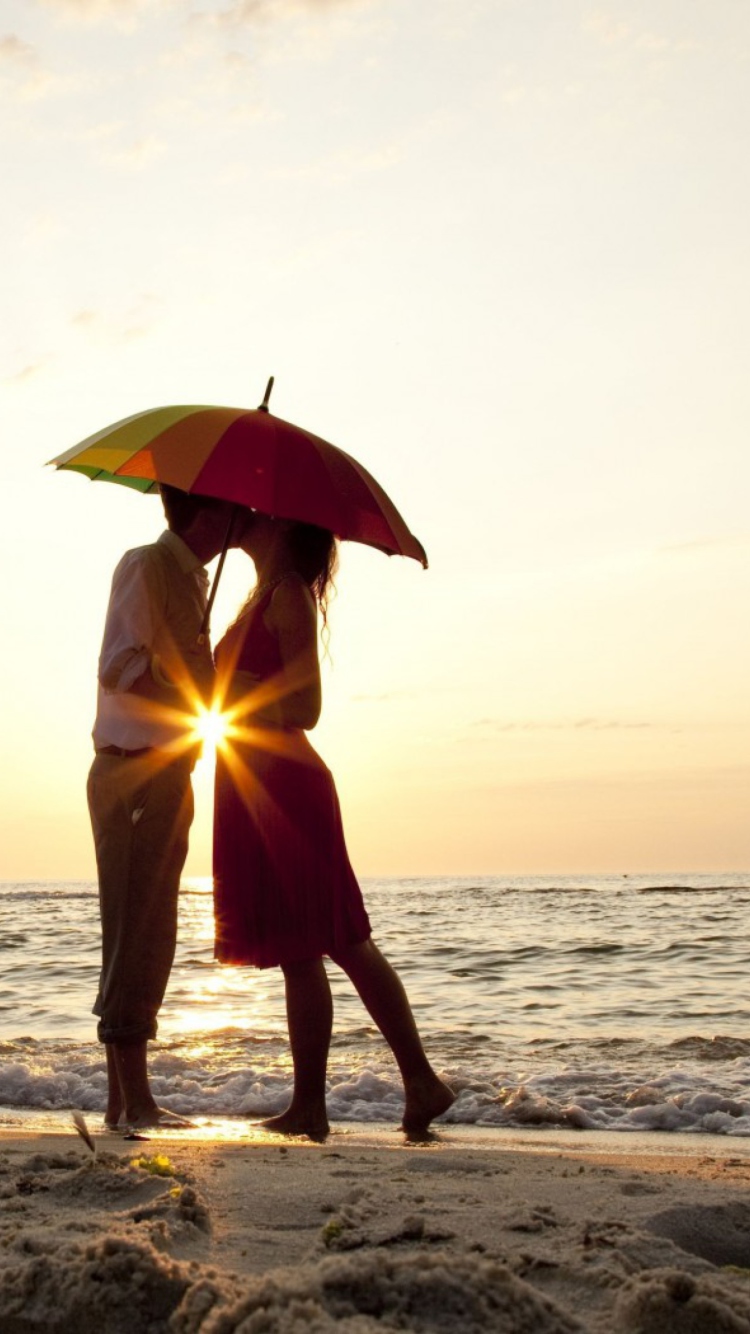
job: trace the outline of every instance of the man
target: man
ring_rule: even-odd
[[[210,647],[200,631],[207,601],[208,577],[204,565],[220,552],[232,517],[229,504],[160,487],[169,529],[153,544],[128,551],[115,570],[99,663],[97,713],[93,733],[95,754],[87,789],[97,860],[102,931],[102,968],[94,1012],[99,1017],[98,1037],[107,1047],[108,1096],[104,1122],[110,1128],[184,1127],[189,1124],[158,1106],[151,1092],[147,1067],[147,1043],[157,1035],[157,1020],[175,953],[179,883],[186,856],[193,809],[191,774],[199,750],[194,729],[196,703],[210,698],[214,679]]]

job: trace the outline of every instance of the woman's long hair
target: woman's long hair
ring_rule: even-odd
[[[338,541],[333,533],[316,525],[293,520],[289,525],[285,538],[290,560],[290,569],[300,577],[310,590],[321,612],[323,642],[326,653],[329,635],[328,618],[328,607],[330,599],[335,592],[334,576],[338,566]],[[252,589],[235,619],[235,623],[241,619],[253,605],[257,589]]]
[[[334,533],[309,523],[297,522],[288,531],[287,542],[294,569],[310,589],[321,611],[324,639],[327,629],[327,618],[328,604],[334,589],[334,577],[338,564],[338,545]]]

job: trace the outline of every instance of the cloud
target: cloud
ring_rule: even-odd
[[[97,345],[116,346],[135,341],[149,335],[158,324],[159,299],[145,292],[133,305],[119,312],[103,311],[84,306],[70,317],[70,326],[77,333]]]
[[[196,15],[198,19],[222,28],[240,28],[281,15],[313,15],[329,13],[339,9],[358,7],[370,0],[238,0],[217,13],[200,12]]]
[[[530,721],[504,722],[498,719],[486,718],[475,721],[474,727],[490,728],[496,732],[506,733],[517,732],[522,733],[560,731],[568,732],[581,731],[599,732],[604,731],[654,730],[654,724],[646,721],[632,721],[585,718],[575,720],[547,721],[542,720]]]
[[[196,8],[186,13],[187,6],[180,0],[39,0],[45,7],[72,22],[90,24],[111,20],[121,27],[132,28],[140,18],[151,21],[161,16],[173,14],[192,26],[228,31],[235,31],[289,17],[313,17],[371,4],[373,0],[232,0],[223,8],[216,10]]]
[[[584,19],[583,26],[584,31],[593,34],[603,43],[607,45],[618,45],[632,38],[632,29],[629,23],[601,10]]]
[[[13,33],[0,37],[0,88],[4,84],[11,86],[15,93],[27,98],[38,95],[44,88],[48,80],[42,69],[36,50]]]
[[[9,65],[17,68],[21,67],[27,69],[36,65],[37,59],[35,49],[15,35],[11,34],[0,37],[0,65]]]
[[[352,702],[359,703],[378,703],[387,702],[397,699],[408,699],[421,698],[425,692],[420,690],[410,690],[404,689],[402,690],[387,691],[382,693],[360,694],[351,696]]]
[[[36,362],[26,364],[18,371],[4,378],[3,383],[9,386],[14,385],[21,385],[39,376],[45,369],[49,362],[49,358],[43,358]]]
[[[130,20],[146,8],[168,11],[175,7],[171,0],[40,0],[48,9],[55,10],[73,19],[90,22],[111,16],[121,20]]]
[[[119,150],[111,150],[108,155],[111,161],[119,165],[136,170],[140,170],[165,153],[167,149],[166,142],[154,135],[148,135],[124,145]]]
[[[650,30],[638,30],[629,22],[614,14],[602,11],[598,11],[583,21],[583,31],[592,35],[603,45],[642,51],[654,55],[674,49],[675,43],[672,39]],[[680,49],[684,49],[685,43],[679,42]]]
[[[65,86],[65,78],[52,73],[44,67],[35,48],[14,34],[6,34],[0,38],[0,90],[5,86],[11,89],[14,97],[29,101],[37,100]]]
[[[655,53],[671,49],[672,44],[670,40],[651,32],[644,32],[635,41],[634,45],[640,49]]]
[[[88,329],[94,326],[99,318],[96,312],[89,309],[85,309],[76,313],[71,320],[71,325],[75,328],[84,329]]]
[[[321,42],[328,53],[331,40],[335,42],[339,27],[335,19],[347,21],[348,16],[373,7],[375,0],[232,0],[221,9],[195,8],[185,19],[184,29],[204,44],[212,35],[227,44],[241,43],[249,33],[261,44],[270,42],[270,34],[286,33],[286,43],[274,46],[272,58],[278,60],[281,55],[304,59],[313,58]]]
[[[146,135],[129,141],[120,142],[130,131],[126,120],[112,120],[101,122],[88,128],[81,136],[84,141],[92,143],[103,160],[116,165],[135,170],[140,170],[167,151],[167,143],[155,134]]]
[[[453,695],[456,691],[456,686],[435,684],[428,686],[408,687],[386,691],[379,693],[363,693],[350,696],[352,702],[381,703],[396,699],[411,700],[422,700],[427,696],[433,697],[445,694]]]
[[[347,150],[313,161],[309,161],[293,167],[278,167],[273,174],[280,180],[303,179],[329,181],[345,181],[359,175],[376,173],[389,170],[404,160],[407,150],[406,144],[393,141],[374,147],[368,151]]]
[[[231,4],[225,9],[215,13],[208,13],[204,11],[199,11],[192,17],[199,22],[220,28],[241,28],[268,17],[271,9],[270,0],[239,0],[239,3]]]
[[[685,542],[666,545],[657,549],[658,555],[672,558],[680,558],[696,556],[707,556],[720,555],[728,551],[747,548],[750,543],[750,534],[735,534],[724,537],[711,537],[695,539]]]

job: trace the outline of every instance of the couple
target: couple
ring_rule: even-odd
[[[276,1132],[323,1138],[328,1130],[325,1100],[326,1066],[332,1026],[332,1001],[323,959],[327,955],[346,972],[396,1057],[405,1088],[404,1130],[417,1136],[453,1103],[453,1094],[432,1069],[425,1055],[402,982],[372,941],[361,894],[347,857],[333,778],[304,735],[318,721],[321,699],[317,641],[318,611],[324,618],[337,550],[333,535],[310,525],[275,518],[161,486],[168,528],[154,544],[126,553],[115,572],[99,664],[98,703],[88,795],[97,858],[102,935],[102,971],[94,1011],[107,1056],[108,1094],[105,1121],[110,1128],[181,1128],[188,1124],[156,1105],[146,1063],[175,952],[178,891],[193,813],[191,774],[197,755],[184,714],[196,692],[207,704],[217,693],[236,719],[235,740],[217,762],[214,856],[217,958],[225,963],[282,966],[295,1085],[289,1109],[263,1124]],[[257,585],[217,649],[215,665],[199,633],[206,605],[208,578],[204,565],[219,553],[231,522],[234,542],[250,556],[256,566]]]

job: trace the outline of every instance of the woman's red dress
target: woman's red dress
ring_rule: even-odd
[[[267,967],[335,954],[370,937],[370,923],[346,849],[339,803],[331,773],[299,728],[257,728],[247,740],[231,741],[228,750],[217,754],[214,827],[215,956],[220,962]],[[264,598],[229,629],[215,651],[218,673],[232,669],[248,671],[267,683],[283,673],[277,642],[262,621],[272,593],[270,589]]]

